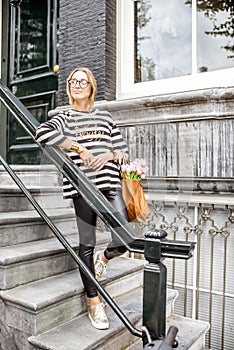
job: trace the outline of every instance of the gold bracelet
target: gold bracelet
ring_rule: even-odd
[[[78,145],[77,145],[73,143],[72,144],[69,149],[69,151],[77,153],[78,149],[79,149]]]
[[[72,143],[71,147],[70,145],[69,151],[74,152],[79,154],[85,150],[85,147],[81,145],[73,143]]]

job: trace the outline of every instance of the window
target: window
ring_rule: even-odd
[[[234,86],[234,55],[233,34],[234,26],[233,22],[234,6],[230,1],[201,0],[118,0],[118,34],[117,41],[118,45],[117,78],[117,98],[123,98],[153,95],[163,93],[186,91],[204,88]]]
[[[163,79],[191,74],[192,70],[192,12],[190,6],[184,6],[183,1],[167,0],[168,1],[160,0],[155,1],[145,0],[134,2],[135,36],[136,39],[134,43],[135,51],[135,82]]]

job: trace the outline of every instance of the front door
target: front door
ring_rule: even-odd
[[[54,67],[58,62],[58,55],[57,51],[58,43],[57,37],[58,31],[58,0],[23,0],[19,7],[10,7],[10,20],[11,24],[9,37],[10,43],[9,68],[8,85],[12,91],[30,111],[35,118],[40,122],[47,119],[48,111],[56,107],[58,78],[56,73],[54,73]],[[40,161],[40,153],[37,146],[13,117],[8,117],[8,152],[7,157],[10,164],[38,164]]]

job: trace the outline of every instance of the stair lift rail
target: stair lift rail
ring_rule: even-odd
[[[160,230],[149,231],[144,238],[136,238],[133,227],[121,214],[114,212],[111,205],[102,194],[91,182],[74,164],[64,151],[59,148],[51,146],[42,146],[38,145],[49,159],[53,162],[60,171],[83,196],[86,201],[115,235],[117,235],[130,252],[134,252],[144,254],[146,259],[150,263],[144,267],[143,326],[149,330],[150,334],[154,340],[163,339],[165,336],[166,312],[166,266],[160,261],[166,257],[171,258],[188,259],[192,257],[195,246],[193,242],[166,240],[167,232]],[[13,179],[21,189],[37,211],[82,270],[95,286],[99,292],[124,324],[133,335],[143,338],[143,344],[147,345],[147,339],[145,333],[136,329],[126,317],[106,291],[102,287],[86,266],[80,259],[60,231],[57,229],[20,180],[2,157],[0,159],[3,165]],[[36,143],[34,136],[36,129],[39,123],[19,100],[0,80],[0,100],[23,127]],[[152,293],[152,283],[155,287]]]

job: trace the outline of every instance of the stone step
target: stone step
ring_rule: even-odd
[[[76,318],[41,335],[29,337],[29,342],[34,346],[33,349],[62,350],[82,350],[87,349],[116,350],[125,349],[126,346],[134,341],[136,337],[130,333],[109,306],[106,306],[106,311],[110,324],[110,328],[107,330],[101,331],[92,327],[89,319],[86,313]],[[141,332],[142,306],[142,289],[138,288],[116,299],[116,303],[133,325]]]
[[[97,330],[92,327],[86,313],[60,326],[54,328],[49,331],[39,335],[29,337],[29,341],[36,349],[47,350],[89,350],[93,349],[98,350],[108,350],[112,349],[117,350],[125,349],[132,350],[139,350],[143,348],[141,338],[138,338],[130,333],[109,306],[106,306],[106,312],[110,321],[110,329],[103,331]],[[172,316],[167,318],[167,330],[171,324],[177,326],[179,330],[177,339],[179,343],[178,350],[201,350],[205,334],[209,328],[207,323],[193,320],[177,316]],[[136,289],[126,294],[121,296],[115,301],[135,327],[141,331],[142,307],[142,290]]]
[[[16,175],[19,177],[26,187],[34,186],[43,187],[45,186],[48,187],[58,186],[58,184],[62,184],[62,179],[61,175],[57,169],[54,165],[11,165],[12,170],[15,171]],[[6,172],[3,166],[0,166],[0,186],[14,186],[15,182],[11,179],[10,175]]]
[[[33,187],[27,188],[33,197],[43,209],[70,208],[72,205],[71,201],[63,199],[63,195],[61,187],[57,186],[52,187]],[[32,210],[34,209],[31,203],[20,189],[14,185],[10,188],[9,186],[0,186],[0,213],[9,212],[14,212],[18,210],[23,211]]]
[[[47,238],[55,236],[36,211],[32,210],[33,211],[27,211],[4,213],[0,213],[0,247],[8,246],[14,244],[14,245],[25,242],[33,241]],[[54,210],[50,209],[46,211],[47,214],[62,233],[66,234],[77,233],[77,228],[75,216],[73,208],[61,208]]]
[[[39,334],[64,323],[84,313],[87,309],[86,298],[83,291],[83,287],[78,269],[72,271],[21,286],[5,291],[0,291],[2,302],[1,309],[6,329],[26,334],[27,336]],[[101,283],[110,295],[114,298],[127,293],[132,290],[139,289],[141,290],[143,277],[143,270],[144,262],[139,260],[122,257],[110,261],[108,268],[107,275],[101,279]],[[18,347],[23,350],[24,348]]]
[[[178,327],[178,333],[176,338],[178,342],[177,350],[209,350],[205,345],[205,335],[209,329],[209,324],[206,322],[195,320],[189,318],[185,318],[177,315],[173,315],[173,316],[167,319],[166,330],[167,331],[171,325]],[[143,347],[141,339],[137,339],[134,343],[128,346],[125,350],[142,350]],[[158,342],[154,341],[154,345],[161,345],[161,342],[159,340]],[[149,347],[144,350],[153,348],[149,346]]]
[[[167,330],[172,324],[178,328],[178,333],[176,338],[179,344],[177,348],[179,350],[203,350],[205,347],[205,335],[208,331],[210,327],[208,322],[193,319],[176,315],[172,315],[171,317],[167,319]]]
[[[0,289],[5,290],[40,279],[59,274],[73,269],[77,266],[75,262],[56,237],[44,240],[40,240],[11,246],[0,247]],[[78,234],[74,235],[69,235],[65,237],[76,252],[78,250],[79,244]],[[97,244],[103,244],[108,241],[110,235],[101,231],[97,236]]]

